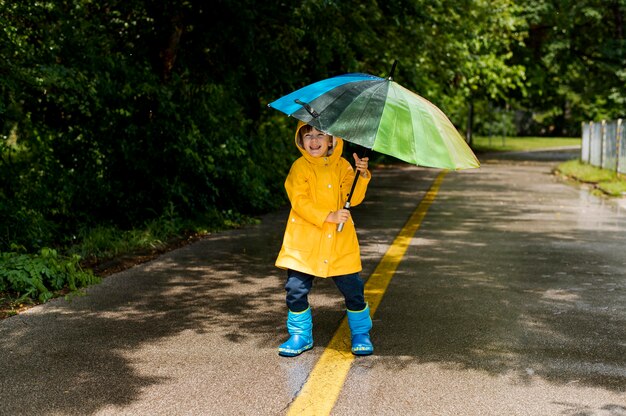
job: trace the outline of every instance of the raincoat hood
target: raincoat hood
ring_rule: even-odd
[[[299,133],[302,127],[306,126],[307,124],[299,120],[296,130],[295,135],[295,142],[296,146],[301,153],[310,163],[319,164],[325,164],[337,162],[341,157],[343,150],[343,139],[336,137],[331,135],[332,139],[332,151],[329,151],[329,155],[325,157],[319,157],[319,158],[311,156],[301,145],[299,142]]]

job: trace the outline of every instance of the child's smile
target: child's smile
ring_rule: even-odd
[[[304,134],[302,138],[303,146],[306,151],[310,155],[314,157],[322,157],[327,155],[328,151],[331,146],[331,136],[314,128],[312,130]]]

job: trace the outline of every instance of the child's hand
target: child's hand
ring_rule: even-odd
[[[332,212],[328,215],[325,221],[331,223],[337,223],[335,224],[343,223],[347,222],[350,217],[350,211],[346,209],[340,209],[340,210]]]
[[[352,153],[355,160],[356,170],[360,172],[362,177],[367,178],[368,174],[367,171],[369,158],[367,157],[361,158],[360,159],[356,153]]]

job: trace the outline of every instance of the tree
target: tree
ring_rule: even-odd
[[[513,45],[521,41],[523,34],[519,27],[523,22],[518,15],[518,7],[510,0],[486,1],[397,1],[388,3],[382,14],[389,17],[387,24],[393,28],[391,38],[387,40],[393,47],[403,63],[401,73],[408,85],[443,109],[457,126],[466,126],[466,136],[471,143],[474,102],[479,101],[504,99],[511,90],[523,89],[524,67],[511,62]]]
[[[520,104],[534,113],[534,118],[539,130],[555,135],[578,134],[581,121],[623,116],[626,102],[626,92],[623,87],[626,82],[626,49],[623,24],[626,11],[626,0],[584,0],[580,1],[562,0],[532,0],[522,4],[524,17],[527,21],[528,39],[515,52],[515,61],[527,68],[527,95],[519,98]]]

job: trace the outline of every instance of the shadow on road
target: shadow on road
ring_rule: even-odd
[[[434,362],[455,368],[475,369],[494,375],[514,375],[522,382],[538,377],[554,383],[598,387],[621,392],[626,390],[626,307],[623,301],[626,288],[623,248],[626,244],[626,213],[577,189],[563,186],[549,174],[549,167],[538,168],[521,164],[504,166],[499,162],[470,173],[450,173],[409,249],[409,257],[398,270],[376,316],[373,335],[378,355],[385,356],[384,365],[400,368],[414,362]],[[369,226],[363,240],[382,231]]]
[[[219,334],[225,343],[242,344],[252,340],[259,345],[273,344],[283,336],[282,295],[282,275],[272,264],[283,234],[274,228],[275,223],[282,223],[282,215],[272,214],[263,225],[215,235],[135,268],[107,278],[101,285],[90,288],[87,295],[74,297],[70,302],[58,299],[21,315],[2,321],[0,330],[0,414],[90,414],[107,405],[125,406],[137,399],[145,389],[168,378],[146,377],[134,368],[138,364],[130,358],[137,351],[187,332]],[[206,363],[210,368],[211,356],[207,355]]]

